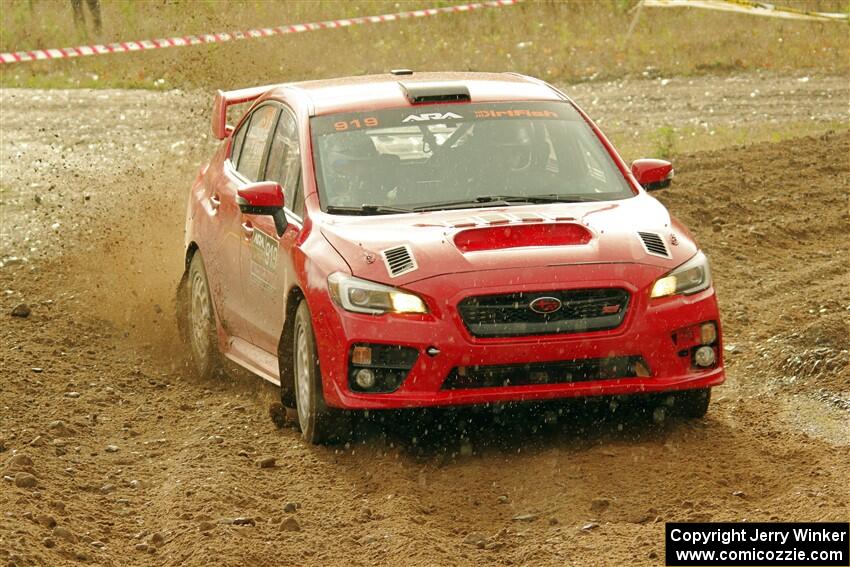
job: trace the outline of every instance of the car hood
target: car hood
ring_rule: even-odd
[[[395,215],[363,216],[322,215],[320,223],[322,234],[347,262],[353,275],[369,280],[401,285],[444,274],[486,270],[601,263],[638,263],[672,269],[696,254],[697,247],[688,231],[671,217],[663,205],[648,195],[642,194],[629,199],[592,203],[567,203],[466,209]]]

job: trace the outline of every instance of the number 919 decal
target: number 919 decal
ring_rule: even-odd
[[[361,119],[356,118],[348,121],[338,121],[334,123],[334,129],[337,131],[356,130],[356,129],[377,127],[379,124],[377,117],[372,116]]]

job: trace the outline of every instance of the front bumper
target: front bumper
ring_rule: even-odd
[[[649,300],[649,288],[665,270],[652,266],[626,263],[544,267],[536,270],[498,270],[441,276],[416,282],[405,287],[425,298],[431,312],[427,315],[364,315],[347,312],[336,306],[326,294],[317,294],[312,305],[325,401],[331,406],[352,409],[384,409],[539,400],[574,397],[652,393],[717,386],[725,380],[718,309],[713,287],[690,296],[677,296]],[[474,338],[463,324],[456,307],[460,300],[472,295],[617,286],[629,290],[632,298],[621,326],[607,331],[498,338]],[[444,389],[444,382],[455,368],[582,360],[598,358],[642,356],[652,375],[645,377],[620,377],[601,380],[461,389]],[[388,393],[367,393],[355,391],[349,386],[349,354],[353,345],[364,343],[392,344],[415,348],[420,354],[400,388]],[[671,337],[676,330],[705,321],[717,322],[716,365],[698,370]],[[440,352],[432,356],[425,351],[435,348]]]

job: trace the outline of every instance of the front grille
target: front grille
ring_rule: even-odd
[[[526,364],[457,367],[453,369],[443,384],[442,389],[467,389],[548,384],[558,384],[590,381],[634,378],[638,376],[637,366],[647,367],[641,356],[622,356],[601,358]]]
[[[506,294],[467,297],[458,304],[458,309],[464,323],[472,335],[479,337],[506,337],[528,335],[570,333],[609,330],[617,327],[622,323],[628,306],[629,294],[626,290],[617,288],[598,288],[539,292],[521,292]],[[536,302],[548,302],[550,307],[558,301],[561,307],[546,314],[536,311],[531,306]]]

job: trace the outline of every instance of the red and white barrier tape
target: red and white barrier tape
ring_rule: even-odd
[[[0,64],[26,62],[131,52],[174,47],[180,47],[267,37],[271,36],[347,27],[357,25],[380,23],[406,19],[440,15],[446,13],[463,13],[485,8],[496,8],[518,4],[524,0],[488,0],[488,1],[386,14],[290,25],[241,31],[125,42],[40,50],[0,53]]]
[[[802,20],[848,22],[848,13],[834,13],[806,11],[791,7],[776,6],[769,3],[750,0],[642,0],[641,5],[647,7],[657,7],[662,8],[667,7],[696,8],[741,13],[778,18]]]

